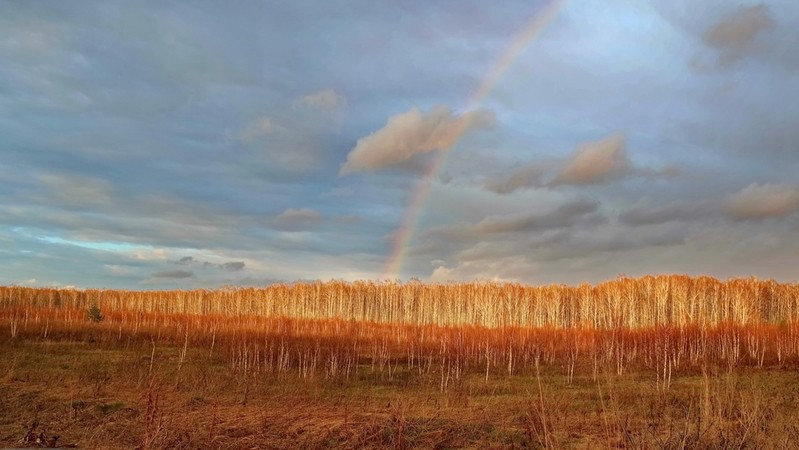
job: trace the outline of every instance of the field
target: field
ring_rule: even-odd
[[[57,445],[75,444],[81,448],[785,448],[795,446],[799,432],[799,286],[752,279],[721,281],[706,277],[662,276],[636,279],[622,278],[597,285],[535,287],[495,283],[452,284],[337,282],[276,285],[260,289],[226,289],[210,291],[161,291],[65,290],[0,286],[0,446],[31,446],[35,437],[60,435]]]

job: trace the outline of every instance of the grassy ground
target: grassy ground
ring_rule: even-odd
[[[702,373],[676,375],[667,389],[657,387],[655,373],[636,370],[619,375],[613,371],[579,367],[573,381],[568,384],[563,367],[541,367],[539,373],[511,376],[470,374],[442,389],[440,377],[399,368],[389,377],[363,365],[352,380],[302,379],[294,375],[253,374],[235,370],[207,350],[189,348],[182,358],[182,348],[139,346],[117,348],[84,342],[33,340],[5,340],[0,342],[0,446],[18,446],[33,422],[49,435],[60,434],[59,444],[75,444],[82,448],[535,448],[790,448],[799,440],[799,376],[794,368],[709,367]]]

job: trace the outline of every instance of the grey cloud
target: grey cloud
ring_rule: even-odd
[[[246,143],[250,143],[259,138],[272,134],[281,132],[286,130],[286,128],[278,124],[271,117],[260,117],[256,119],[243,130],[239,133],[238,138]]]
[[[704,0],[701,4],[688,0],[659,0],[652,3],[659,12],[675,29],[687,34],[690,39],[700,42],[703,50],[689,61],[689,67],[704,72],[734,67],[741,68],[744,61],[751,60],[771,65],[770,69],[778,68],[793,71],[799,68],[799,56],[795,50],[799,42],[799,35],[795,26],[799,11],[798,3],[789,1],[742,4],[725,0]],[[747,79],[752,73],[743,76]]]
[[[204,202],[174,198],[166,194],[158,195],[125,192],[103,180],[97,178],[47,174],[36,178],[44,181],[34,191],[13,197],[0,211],[0,223],[49,230],[46,234],[82,241],[117,242],[192,248],[248,248],[267,238],[277,246],[276,230],[305,230],[322,224],[322,215],[314,210],[289,208],[277,215],[270,216],[266,212],[229,209],[225,206],[213,207]]]
[[[221,268],[227,271],[235,272],[236,271],[240,271],[244,269],[246,264],[242,261],[232,261],[230,262],[226,262],[220,265]]]
[[[176,264],[181,265],[190,265],[196,262],[196,260],[191,256],[187,256],[179,259],[176,263]]]
[[[330,157],[325,151],[333,129],[327,118],[323,121],[315,120],[311,117],[303,117],[299,114],[289,114],[278,119],[267,116],[261,116],[248,123],[235,137],[236,142],[250,159],[253,168],[268,172],[271,178],[281,175],[295,177],[299,174],[309,174],[324,166]]]
[[[651,229],[642,228],[631,231],[607,226],[590,232],[581,231],[565,236],[561,239],[543,242],[530,251],[530,257],[534,260],[544,262],[552,262],[569,259],[584,259],[596,257],[606,253],[617,253],[635,251],[648,248],[677,246],[685,243],[689,233],[684,227],[674,226],[663,226]]]
[[[580,256],[581,252],[599,253],[604,252],[616,252],[649,247],[659,247],[685,244],[686,240],[685,230],[677,228],[672,228],[665,232],[657,232],[640,236],[632,236],[621,234],[608,237],[588,237],[583,242],[578,241],[572,248],[571,256]],[[557,256],[562,257],[566,257],[568,253]]]
[[[328,192],[322,195],[323,198],[341,198],[350,197],[355,193],[352,189],[348,187],[338,187],[332,189]]]
[[[507,194],[523,189],[542,187],[552,188],[567,185],[596,185],[618,180],[625,177],[634,176],[646,178],[673,178],[680,174],[680,168],[675,165],[671,165],[658,169],[635,165],[630,159],[627,153],[624,134],[617,133],[599,141],[587,142],[577,147],[569,159],[561,163],[554,161],[530,164],[515,171],[507,179],[490,179],[483,183],[484,189],[497,194]],[[546,181],[549,171],[556,171],[555,175]]]
[[[385,230],[384,226],[368,216],[362,223],[325,228],[320,214],[312,210],[288,209],[278,216],[237,211],[218,210],[171,201],[153,200],[154,204],[120,196],[116,192],[109,206],[85,211],[75,208],[47,208],[30,205],[13,205],[0,209],[0,224],[18,227],[22,226],[35,230],[38,235],[60,237],[77,241],[139,244],[149,246],[165,246],[171,248],[227,250],[258,248],[267,240],[274,251],[313,251],[333,254],[359,252],[363,253],[378,252],[379,246],[363,238],[364,234],[376,229]],[[280,231],[306,230],[314,228],[314,233],[307,233],[301,237],[296,235],[283,235]],[[333,231],[337,233],[336,239],[324,238]],[[202,261],[194,261],[201,266]]]
[[[151,278],[154,279],[184,279],[193,277],[194,273],[190,271],[182,270],[178,269],[176,270],[169,270],[156,272],[152,273]]]
[[[506,214],[487,217],[475,223],[462,223],[435,228],[419,236],[419,242],[409,253],[413,258],[427,260],[446,259],[454,255],[458,261],[472,261],[493,257],[501,258],[521,253],[527,254],[535,247],[556,245],[567,240],[569,235],[579,230],[593,229],[608,221],[599,211],[600,202],[581,199],[565,203],[549,211],[527,214]]]
[[[174,263],[178,265],[189,266],[193,265],[201,267],[205,269],[212,268],[216,268],[231,272],[243,270],[246,265],[244,261],[231,261],[219,264],[199,260],[191,256],[187,256],[181,258]]]
[[[761,220],[771,218],[780,218],[789,216],[799,211],[799,187],[786,184],[763,184],[753,183],[738,192],[730,196],[726,206],[728,215],[736,220]]]
[[[49,188],[49,196],[63,205],[69,205],[84,208],[101,208],[114,204],[114,187],[110,182],[96,177],[83,177],[53,173],[44,173],[37,176],[40,181]],[[39,193],[36,200],[45,203],[50,200]]]
[[[15,81],[28,87],[24,109],[37,108],[75,112],[99,112],[159,114],[183,106],[210,83],[242,81],[230,52],[226,54],[210,50],[216,47],[193,29],[188,15],[144,6],[110,2],[102,8],[71,8],[55,7],[44,10],[40,7],[23,5],[3,13],[14,26],[10,29],[13,41],[29,41],[24,48],[39,47],[9,62],[9,71],[36,75],[19,77]],[[33,41],[26,36],[37,36]]]
[[[341,5],[306,2],[269,2],[254,9],[252,4],[140,4],[110,1],[101,6],[7,2],[1,7],[0,26],[8,38],[0,41],[0,230],[9,236],[2,246],[6,278],[123,287],[164,269],[192,270],[197,276],[182,283],[200,287],[239,277],[376,277],[390,248],[383,239],[400,221],[413,188],[411,177],[395,168],[418,171],[443,152],[422,150],[436,132],[427,132],[433,104],[452,105],[442,123],[457,131],[464,121],[460,107],[529,16],[516,4],[360,4],[356,15],[338,15]],[[624,267],[729,273],[744,266],[765,274],[767,257],[742,265],[720,256],[742,236],[757,233],[782,244],[777,273],[793,278],[797,212],[780,221],[757,219],[787,213],[784,203],[753,214],[752,201],[739,201],[736,218],[728,195],[756,180],[796,182],[797,103],[790,94],[797,91],[796,1],[741,7],[741,20],[723,16],[738,7],[725,0],[656,0],[652,2],[590,2],[577,8],[570,3],[535,44],[509,68],[486,102],[503,122],[501,131],[479,134],[474,126],[443,167],[452,180],[447,186],[434,179],[401,275],[422,275],[439,266],[464,276],[576,282],[626,271]],[[610,169],[572,170],[572,176],[603,203],[602,209],[560,222],[544,220],[574,191],[550,183],[575,161],[556,159],[581,139],[604,138],[616,130],[627,131],[627,148],[599,159],[610,162]],[[166,256],[139,261],[132,256],[21,238],[20,227],[40,237],[60,237],[85,243],[165,249]],[[353,170],[366,176],[336,177],[360,137],[365,144],[393,146],[400,158],[377,155],[378,167]],[[696,51],[712,65],[728,59],[737,71],[700,76],[685,70],[685,59]],[[712,227],[712,232],[688,246],[636,251],[662,235],[687,236]],[[419,125],[412,134],[387,125],[387,117],[419,107]],[[656,3],[667,3],[692,22],[686,28],[650,14]],[[660,161],[679,162],[684,174],[667,186],[646,179],[677,175]],[[621,204],[637,206],[604,226],[600,213]],[[240,273],[223,270],[224,261],[247,263]],[[715,197],[711,214],[691,204]],[[280,217],[279,212],[301,207],[319,214],[288,213]],[[369,133],[383,128],[385,140],[368,139]],[[98,266],[133,264],[130,272]],[[615,28],[621,19],[646,26]],[[694,123],[705,138],[682,128]],[[174,263],[189,254],[193,262]]]
[[[587,222],[594,223],[604,220],[599,216],[592,215],[599,209],[599,201],[579,200],[559,207],[550,213],[542,214],[536,213],[513,217],[492,217],[484,219],[472,227],[472,231],[478,234],[511,233],[537,231],[564,228]]]
[[[561,282],[579,269],[588,267],[587,273],[597,281],[617,275],[615,261],[645,251],[650,255],[655,255],[654,248],[666,249],[679,246],[686,242],[686,234],[680,227],[630,233],[606,227],[599,231],[571,233],[556,232],[548,236],[531,235],[523,239],[482,241],[463,251],[456,253],[449,264],[438,260],[428,278],[432,281],[467,280],[477,278],[488,279],[525,280],[534,279],[540,282]]]
[[[633,165],[627,155],[623,134],[616,134],[600,141],[585,143],[576,149],[571,159],[564,168],[551,182],[551,186],[566,185],[583,185],[598,184],[620,178],[631,173],[633,169]]]
[[[346,106],[347,102],[345,97],[332,89],[325,89],[320,91],[311,93],[303,96],[295,100],[293,104],[294,108],[306,108],[317,109],[326,112],[331,112],[339,108]]]
[[[305,208],[301,208],[297,209],[293,208],[289,208],[277,215],[274,220],[274,224],[278,229],[289,230],[300,228],[306,228],[317,224],[321,222],[322,217],[320,213],[311,209]]]
[[[679,166],[671,164],[673,165],[668,165],[660,169],[656,169],[645,167],[641,167],[635,166],[632,171],[633,174],[639,176],[647,178],[673,178],[682,174],[682,170]]]
[[[741,7],[708,29],[702,38],[705,44],[717,50],[719,54],[717,62],[719,66],[727,66],[743,58],[755,50],[755,43],[759,35],[766,31],[774,28],[775,22],[768,7],[765,3],[746,7]]]
[[[627,210],[619,215],[619,221],[624,224],[631,226],[656,225],[676,221],[690,222],[719,216],[721,211],[716,203],[708,202],[672,202],[662,206],[646,207],[638,207]]]
[[[339,215],[332,218],[336,223],[344,225],[352,225],[361,223],[365,220],[361,216],[357,215]]]
[[[529,233],[523,236],[515,235],[511,237],[499,235],[485,236],[478,242],[470,241],[471,246],[455,253],[455,259],[460,262],[466,262],[498,259],[521,255],[530,260],[537,258],[535,254],[539,249],[554,248],[568,243],[575,231],[574,229],[555,229],[553,230],[542,230],[535,233]]]
[[[546,173],[546,167],[534,164],[522,168],[512,173],[511,176],[503,180],[487,180],[484,184],[485,189],[496,194],[507,194],[520,189],[538,187],[543,186],[543,178]]]
[[[450,149],[465,133],[492,127],[495,121],[494,113],[483,109],[472,111],[459,115],[454,114],[451,109],[445,106],[438,106],[425,113],[415,107],[406,112],[390,117],[384,127],[366,137],[360,138],[347,156],[347,160],[339,172],[340,176],[363,171],[372,171],[405,163],[415,156],[433,151]]]

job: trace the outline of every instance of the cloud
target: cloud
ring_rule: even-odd
[[[321,220],[322,215],[318,212],[311,209],[305,208],[296,209],[292,208],[288,208],[276,216],[273,223],[280,229],[289,230],[297,228],[302,228],[318,224]]]
[[[464,135],[469,132],[492,127],[495,121],[493,113],[484,109],[470,111],[461,115],[454,114],[451,109],[445,106],[438,106],[426,113],[416,108],[389,118],[385,126],[379,130],[358,140],[355,147],[348,153],[346,163],[341,167],[340,176],[362,171],[372,171],[405,163],[417,155],[451,148]]]
[[[536,213],[513,217],[490,217],[482,220],[472,227],[472,231],[478,234],[513,233],[549,230],[570,227],[589,219],[592,223],[603,218],[591,215],[599,210],[600,202],[587,200],[579,200],[561,206],[549,213],[541,214]]]
[[[80,208],[99,208],[113,205],[115,196],[115,188],[112,183],[100,178],[88,176],[76,176],[49,172],[37,175],[41,183],[49,188],[52,199],[57,201],[62,205]],[[51,199],[42,197],[40,202],[45,203]]]
[[[187,257],[183,257],[176,262],[176,264],[181,265],[190,265],[196,262],[198,262],[191,256],[185,256]]]
[[[637,166],[633,167],[633,174],[643,177],[650,178],[656,178],[660,177],[669,178],[673,178],[679,176],[682,172],[681,167],[671,164],[673,165],[668,165],[660,169],[654,169],[646,167],[639,167]]]
[[[578,233],[549,245],[536,249],[533,258],[540,261],[552,262],[566,259],[585,260],[598,257],[605,253],[615,253],[628,252],[657,247],[669,247],[683,245],[686,241],[686,230],[682,227],[668,227],[664,230],[659,229],[655,230],[641,228],[636,230],[622,229],[609,226],[601,230],[588,233],[584,232]]]
[[[496,260],[520,257],[524,259],[532,259],[534,250],[543,247],[560,246],[569,236],[582,230],[591,232],[607,223],[607,219],[600,213],[600,202],[587,199],[577,199],[543,211],[523,214],[508,214],[489,216],[476,222],[463,222],[432,229],[419,235],[417,245],[408,253],[418,266],[426,261],[438,261],[433,265],[449,267],[446,261],[456,260],[460,263],[471,261]],[[499,276],[501,272],[493,272],[492,276]]]
[[[322,195],[323,198],[340,198],[351,197],[355,192],[349,187],[338,187],[332,189],[328,192]]]
[[[303,108],[314,109],[326,112],[330,112],[343,107],[347,104],[346,98],[331,89],[326,89],[308,94],[299,98],[294,101],[293,106],[296,108]]]
[[[727,212],[734,220],[759,220],[785,217],[799,211],[799,190],[796,186],[785,184],[763,184],[753,183],[745,188],[729,197],[727,204]]]
[[[230,262],[226,262],[220,265],[220,267],[224,270],[232,272],[244,270],[246,263],[242,261],[232,261]]]
[[[218,268],[227,271],[239,271],[244,269],[246,265],[244,261],[231,261],[219,264],[213,263],[206,261],[202,261],[192,256],[187,256],[181,258],[175,262],[175,264],[185,266],[193,265],[201,267],[205,269],[210,268]]]
[[[331,134],[339,131],[342,114],[341,105],[345,104],[344,99],[333,91],[327,90],[300,98],[294,101],[294,111],[286,111],[274,112],[272,117],[265,115],[255,119],[234,136],[248,151],[241,159],[249,159],[254,169],[273,177],[287,177],[326,168],[327,163],[333,163],[326,151],[334,138]],[[280,108],[279,103],[271,108]],[[260,161],[251,159],[257,157]],[[269,165],[263,165],[265,160]]]
[[[348,214],[346,215],[339,215],[334,217],[334,221],[339,224],[346,225],[353,225],[362,223],[364,219],[360,215]]]
[[[453,281],[469,281],[480,280],[500,282],[517,282],[535,275],[538,271],[537,265],[520,256],[509,256],[490,260],[466,261],[459,262],[453,267],[442,265],[437,266],[429,276],[428,281],[435,283],[443,283]]]
[[[194,276],[193,272],[184,270],[176,269],[178,270],[170,270],[155,272],[151,274],[151,279],[183,279],[190,278]]]
[[[429,282],[439,283],[443,283],[455,280],[455,269],[440,265],[434,269],[432,273],[429,277]]]
[[[683,202],[672,202],[664,206],[648,207],[641,207],[633,208],[624,212],[619,215],[619,221],[626,225],[633,226],[656,225],[676,221],[687,222],[699,220],[706,218],[718,216],[720,212],[717,206],[708,202],[697,202],[693,203]]]
[[[270,117],[259,117],[238,134],[238,138],[245,143],[251,143],[257,139],[265,136],[283,131],[285,131],[284,127],[276,123]]]
[[[546,168],[540,165],[533,164],[522,168],[512,173],[510,177],[504,180],[489,180],[484,183],[484,188],[489,191],[498,194],[507,194],[520,189],[539,187],[543,185],[543,178],[546,172]]]
[[[551,182],[551,186],[566,185],[584,185],[599,184],[620,178],[633,172],[633,166],[626,153],[623,134],[615,134],[603,140],[586,143],[576,149],[571,159],[560,173]]]
[[[671,165],[658,169],[634,165],[627,155],[623,134],[615,134],[603,140],[585,143],[579,146],[567,161],[551,161],[529,164],[513,172],[509,177],[502,179],[489,179],[483,183],[483,188],[490,192],[502,195],[525,189],[544,187],[555,187],[563,185],[594,185],[608,182],[628,176],[635,176],[647,178],[676,177],[681,173],[679,166]],[[554,177],[547,173],[551,171],[555,173]]]
[[[727,66],[740,60],[756,49],[755,45],[757,37],[763,32],[774,28],[775,22],[772,17],[768,5],[759,4],[753,6],[741,7],[708,29],[703,36],[703,42],[719,52],[717,63],[719,67]]]
[[[398,8],[371,8],[359,17],[329,14],[341,6],[312,4],[322,14],[308,14],[309,4],[289,1],[266,16],[237,5],[196,4],[189,15],[181,7],[121,5],[109,9],[67,5],[44,9],[29,2],[15,2],[0,15],[0,26],[9,39],[0,40],[0,149],[0,234],[5,282],[34,278],[88,286],[127,287],[157,271],[181,269],[195,274],[187,280],[160,279],[160,285],[213,286],[226,279],[274,277],[287,280],[329,276],[378,277],[388,248],[384,237],[396,231],[413,193],[408,168],[426,167],[447,150],[421,150],[435,133],[421,127],[434,119],[434,104],[450,105],[438,126],[468,133],[466,140],[440,139],[456,150],[440,175],[451,183],[433,182],[400,276],[427,276],[438,266],[454,270],[465,257],[479,258],[486,264],[462,266],[461,276],[515,276],[531,283],[546,279],[573,283],[634,268],[686,270],[770,274],[760,259],[729,260],[724,253],[744,236],[759,234],[779,243],[772,276],[797,277],[787,269],[796,265],[799,211],[781,220],[733,221],[726,197],[756,181],[794,183],[799,127],[795,127],[798,60],[795,2],[753,2],[658,0],[654,2],[597,2],[570,9],[536,45],[534,66],[522,61],[486,104],[502,119],[502,129],[491,133],[463,127],[463,102],[485,72],[484,62],[503,50],[509,33],[525,24],[517,6],[454,8],[424,2],[410,11],[418,20],[397,20]],[[599,211],[555,217],[556,208],[575,199],[573,186],[548,184],[564,172],[580,142],[605,139],[615,132],[628,132],[620,169],[581,189],[603,203]],[[626,246],[624,238],[659,236],[672,229],[682,230],[691,245],[612,255],[593,254],[592,249]],[[684,62],[696,53],[714,67],[718,58],[736,58],[734,76],[696,76]],[[35,234],[88,243],[132,244],[143,248],[113,252],[23,238],[19,226]],[[646,177],[667,175],[662,164],[677,162],[687,173],[674,183],[647,183]],[[406,114],[418,106],[418,127],[389,128],[389,117]],[[575,255],[542,269],[550,278],[541,278],[524,262]],[[377,153],[374,167],[353,151],[359,139]],[[655,14],[658,3],[675,12],[684,25]],[[336,177],[351,157],[350,173],[388,168],[362,176]],[[427,233],[461,226],[457,236]],[[241,271],[227,271],[222,264],[247,262]],[[592,271],[573,270],[573,264],[593,264]],[[101,264],[131,267],[130,272],[111,270]],[[384,141],[369,135],[386,127]],[[603,226],[601,214],[615,216]],[[465,254],[478,241],[486,244]],[[617,27],[620,21],[641,26]]]

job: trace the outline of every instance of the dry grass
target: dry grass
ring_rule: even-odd
[[[799,355],[798,286],[751,279],[722,282],[707,278],[648,277],[573,288],[562,286],[535,287],[485,283],[441,285],[342,282],[284,285],[256,290],[142,292],[0,288],[0,445],[17,445],[34,422],[84,448],[523,448],[615,447],[634,448],[784,448],[796,441]],[[95,304],[104,316],[99,323],[86,313]]]
[[[613,367],[603,367],[595,380],[589,367],[580,369],[569,384],[558,366],[541,365],[539,374],[486,379],[480,374],[469,374],[442,392],[437,379],[399,368],[391,381],[371,373],[364,367],[361,374],[347,382],[320,379],[299,381],[295,375],[261,374],[248,380],[232,376],[223,360],[209,361],[204,350],[190,349],[179,373],[180,347],[159,347],[150,370],[150,349],[143,345],[117,351],[98,344],[4,341],[0,375],[0,445],[17,445],[31,423],[38,421],[49,433],[60,434],[63,442],[77,443],[80,448],[379,448],[786,448],[799,437],[797,406],[799,399],[799,380],[792,369],[708,366],[703,373],[677,376],[668,392],[660,391],[647,373],[633,371],[618,376]]]

